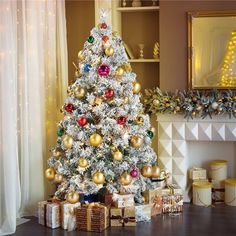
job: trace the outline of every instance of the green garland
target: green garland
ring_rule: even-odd
[[[236,93],[230,90],[224,91],[215,90],[205,91],[194,90],[180,91],[176,91],[175,93],[167,92],[163,92],[158,88],[154,88],[145,90],[145,94],[143,100],[145,109],[147,113],[154,114],[183,114],[185,118],[189,118],[200,117],[203,119],[209,116],[211,119],[213,115],[221,115],[228,114],[230,119],[232,117],[236,118]]]

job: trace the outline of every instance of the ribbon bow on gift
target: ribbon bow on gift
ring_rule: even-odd
[[[122,223],[123,228],[128,222],[135,222],[135,217],[131,217],[117,216],[112,215],[110,219],[114,220],[118,220],[121,225]]]
[[[113,215],[109,218],[112,220],[118,220],[121,225],[122,223],[122,227],[124,227],[126,223],[127,224],[129,222],[136,222],[135,217],[125,217],[124,214],[125,209],[123,207],[122,209],[122,215],[116,216]]]

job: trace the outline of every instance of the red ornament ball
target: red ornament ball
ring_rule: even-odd
[[[115,93],[114,94],[114,90],[110,89],[107,89],[105,92],[105,97],[108,99],[114,97]]]
[[[106,23],[102,23],[100,27],[100,28],[105,29],[107,28],[107,24]]]
[[[88,122],[87,123],[87,118],[83,117],[80,117],[77,122],[78,122],[78,125],[81,126],[85,126]]]
[[[106,43],[109,39],[109,37],[105,35],[102,37],[102,40]]]
[[[138,177],[139,173],[137,169],[133,169],[130,173],[130,174],[133,178]]]
[[[117,123],[120,125],[125,125],[125,124],[127,120],[127,118],[123,116],[121,116],[117,118]]]
[[[70,103],[66,105],[65,104],[64,108],[68,113],[72,113],[73,111],[74,109],[75,111],[75,108],[73,104]]]

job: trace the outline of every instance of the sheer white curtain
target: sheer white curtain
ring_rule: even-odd
[[[45,198],[44,169],[49,148],[55,140],[56,123],[59,119],[59,110],[63,103],[65,92],[67,85],[67,50],[65,18],[65,4],[64,0],[39,0],[35,1],[23,0],[13,1],[7,0],[0,2],[0,235],[10,234],[15,231],[17,217],[28,215],[35,215],[37,210],[37,202]]]

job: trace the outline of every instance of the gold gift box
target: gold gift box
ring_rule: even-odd
[[[159,187],[158,188],[147,190],[143,192],[143,196],[145,200],[145,203],[149,204],[154,203],[156,197],[158,196],[162,196],[162,189],[163,188]]]
[[[189,178],[192,180],[197,180],[206,179],[207,177],[206,169],[200,168],[193,167],[195,168],[190,168],[189,171]]]
[[[111,208],[110,212],[110,216],[111,226],[117,227],[132,226],[136,226],[135,209],[134,205],[133,207],[117,208]]]

